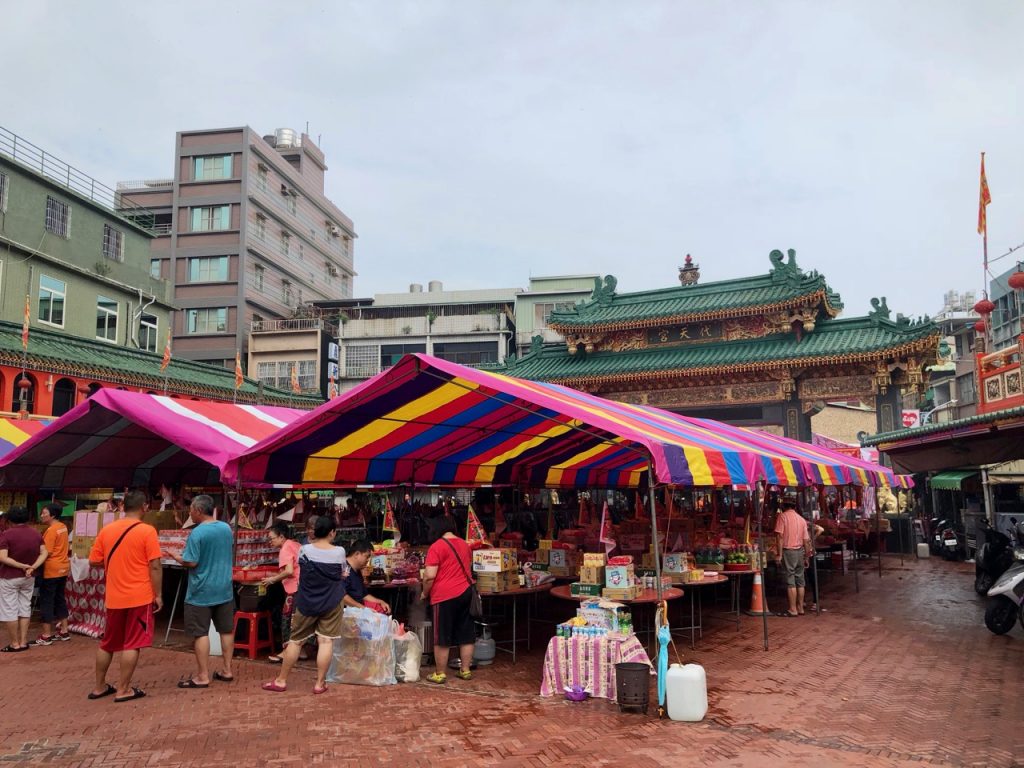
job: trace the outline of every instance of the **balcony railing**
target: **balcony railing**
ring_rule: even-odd
[[[329,321],[321,318],[292,318],[288,319],[271,319],[252,321],[250,327],[251,332],[255,333],[262,332],[291,331],[325,330],[333,335],[337,335],[337,326]]]
[[[7,129],[0,127],[0,154],[107,209],[111,212],[147,230],[152,230],[155,220],[153,211],[122,199],[121,194]]]
[[[173,179],[158,179],[154,180],[138,180],[120,181],[116,183],[116,190],[119,192],[132,191],[143,191],[149,189],[160,189],[173,187]]]

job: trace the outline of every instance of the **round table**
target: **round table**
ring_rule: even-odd
[[[717,573],[714,577],[705,577],[698,581],[678,582],[681,587],[694,588],[689,592],[691,620],[689,626],[674,627],[674,630],[690,630],[691,638],[691,649],[695,647],[695,638],[698,631],[702,639],[702,600],[699,588],[724,583],[729,579],[721,573]],[[695,612],[695,600],[700,607]]]
[[[518,637],[517,620],[517,607],[520,599],[552,591],[553,586],[550,582],[533,587],[526,587],[498,592],[479,592],[481,599],[485,602],[500,599],[510,599],[512,607],[511,615],[512,621],[512,631],[510,639],[495,643],[495,649],[511,653],[513,665],[516,663],[517,651],[517,644],[522,640],[526,640],[528,652],[531,648],[530,628],[531,620],[531,607],[534,601],[527,599],[526,606],[527,611],[526,620],[526,632],[524,637]]]

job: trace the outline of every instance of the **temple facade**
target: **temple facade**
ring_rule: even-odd
[[[925,366],[934,363],[941,330],[929,320],[892,316],[884,298],[871,299],[872,311],[863,317],[840,318],[843,302],[817,271],[805,272],[797,265],[795,251],[771,251],[769,272],[765,275],[701,284],[699,270],[689,257],[679,273],[680,286],[620,295],[614,276],[597,279],[591,297],[571,309],[553,313],[548,324],[565,338],[565,346],[545,346],[539,336],[526,355],[508,362],[507,372],[517,377],[559,383],[611,399],[762,428],[807,441],[811,440],[811,419],[827,402],[860,400],[876,410],[877,431],[889,431],[900,426],[901,393],[913,390],[922,395],[926,386]]]

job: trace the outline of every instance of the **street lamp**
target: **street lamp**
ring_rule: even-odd
[[[957,404],[958,400],[956,399],[952,399],[950,400],[922,413],[921,416],[921,424],[924,425],[930,423],[931,415],[937,411],[942,410],[950,406]]]

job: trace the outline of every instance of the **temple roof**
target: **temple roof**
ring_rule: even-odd
[[[163,355],[73,336],[37,327],[31,327],[26,363],[28,371],[38,370],[83,378],[93,378],[100,382],[141,387],[157,391],[163,391],[165,375],[160,369]],[[169,393],[230,399],[235,395],[233,370],[198,362],[172,357],[166,371]],[[258,384],[247,377],[237,392],[238,401],[254,404],[259,397],[262,404],[284,405],[299,408],[312,408],[323,402],[322,398],[296,394],[270,387],[262,387],[262,398]],[[0,321],[0,364],[22,367],[21,324]]]
[[[601,352],[568,354],[564,346],[549,346],[533,352],[510,364],[508,372],[516,377],[572,384],[589,380],[630,380],[667,377],[674,373],[689,376],[707,374],[762,370],[795,364],[808,365],[838,364],[933,352],[939,337],[939,328],[929,320],[912,321],[902,317],[892,320],[876,314],[865,317],[821,320],[813,333],[804,334],[800,340],[790,333],[742,341],[700,343],[627,352]]]
[[[808,305],[822,307],[825,317],[835,317],[843,307],[840,296],[829,288],[824,277],[815,271],[805,273],[796,264],[795,251],[789,250],[787,262],[779,250],[769,254],[773,269],[766,275],[700,284],[683,285],[662,289],[624,294],[615,293],[616,279],[610,276],[598,281],[590,301],[582,302],[569,310],[552,313],[549,326],[563,333],[575,330],[613,330],[648,327],[666,323],[731,318]]]

